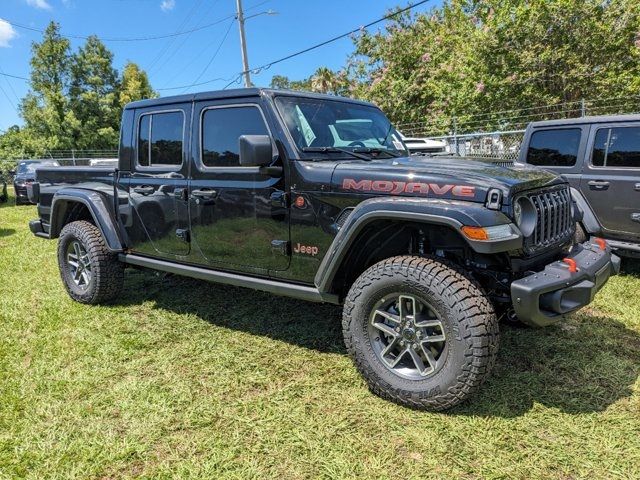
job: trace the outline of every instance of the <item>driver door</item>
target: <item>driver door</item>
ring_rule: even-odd
[[[284,174],[273,176],[262,173],[259,167],[239,166],[239,136],[244,135],[268,135],[272,137],[258,98],[254,101],[245,101],[241,104],[225,101],[196,103],[194,117],[199,123],[193,127],[199,131],[198,135],[193,135],[195,156],[189,184],[189,205],[192,240],[192,246],[199,250],[208,264],[215,268],[268,275],[269,270],[286,270],[289,265],[289,212],[286,203]]]

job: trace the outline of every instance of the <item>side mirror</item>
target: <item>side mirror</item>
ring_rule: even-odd
[[[271,138],[267,135],[243,135],[239,137],[239,161],[241,166],[256,166],[261,167],[270,165],[273,160],[273,154]]]
[[[10,170],[8,171],[9,175],[14,176],[16,175],[16,170]]]

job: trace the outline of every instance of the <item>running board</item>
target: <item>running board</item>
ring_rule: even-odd
[[[241,275],[161,260],[130,254],[119,254],[119,260],[127,264],[138,266],[217,283],[250,288],[276,294],[314,302],[323,302],[339,304],[338,296],[331,294],[322,294],[316,287],[312,287]]]

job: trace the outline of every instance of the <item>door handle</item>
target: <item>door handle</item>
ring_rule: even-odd
[[[635,191],[639,191],[640,193],[640,183],[636,183],[634,187],[634,189]]]
[[[608,189],[610,183],[607,181],[597,180],[593,180],[588,182],[589,187],[594,190],[604,190]]]
[[[216,196],[217,192],[216,190],[210,189],[202,189],[200,190],[195,190],[191,191],[191,196],[196,198],[205,199],[211,199]]]
[[[145,195],[153,194],[155,192],[155,188],[152,186],[142,186],[138,187],[134,187],[133,190],[136,194],[137,193]]]

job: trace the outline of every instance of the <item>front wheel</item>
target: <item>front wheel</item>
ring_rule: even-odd
[[[364,272],[351,287],[345,302],[343,318],[343,333],[348,352],[373,392],[384,398],[409,407],[433,410],[448,409],[467,399],[480,387],[494,364],[498,345],[498,323],[493,307],[478,285],[455,268],[435,259],[407,256],[389,258],[374,265]]]
[[[89,221],[76,221],[66,225],[61,232],[58,245],[58,260],[61,277],[69,295],[75,300],[81,303],[96,304],[111,300],[118,296],[122,289],[124,280],[124,264],[118,260],[117,255],[109,250],[99,229]]]

